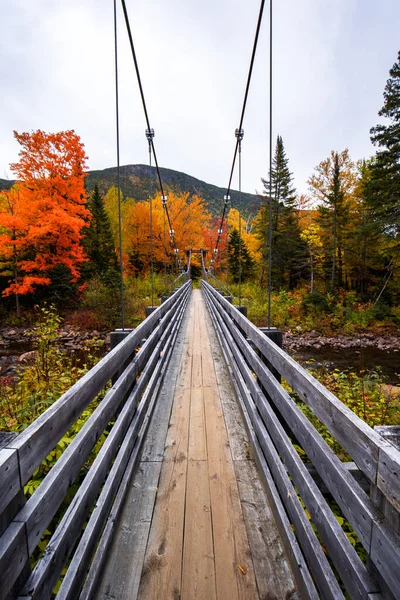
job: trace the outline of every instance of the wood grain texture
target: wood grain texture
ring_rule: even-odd
[[[167,368],[143,447],[141,462],[131,485],[124,484],[128,489],[126,494],[120,489],[100,544],[101,556],[96,553],[93,567],[95,572],[90,571],[80,598],[86,600],[95,597],[99,600],[107,600],[115,597],[121,600],[131,600],[137,597],[156,495],[171,409],[178,381],[177,377],[183,352],[187,346],[182,326],[175,343],[171,359]],[[98,594],[94,596],[96,588],[96,576],[106,556],[111,558],[104,568],[104,574]],[[108,540],[116,527],[117,531],[112,551]],[[122,511],[121,523],[117,523],[117,514]],[[187,319],[186,312],[182,324],[184,329]],[[115,504],[122,504],[121,510]]]
[[[294,361],[291,357],[265,336],[247,319],[208,284],[204,283],[203,287],[215,302],[215,306],[220,306],[247,335],[266,359],[270,361],[307,405],[311,407],[317,416],[331,431],[339,442],[349,453],[360,468],[371,481],[376,481],[379,448],[388,446],[377,433],[376,433],[303,368]]]
[[[159,600],[161,589],[165,600],[174,600],[179,598],[181,587],[182,555],[186,485],[188,447],[189,439],[190,402],[193,349],[193,337],[189,334],[193,332],[193,302],[190,308],[188,332],[188,341],[184,347],[180,372],[168,431],[153,518],[141,578],[138,597],[143,600]]]
[[[206,461],[189,461],[188,468],[185,514],[185,529],[182,568],[182,598],[201,600],[216,600],[214,552],[209,484],[208,466]]]
[[[118,598],[118,600],[129,600],[136,598],[139,587],[141,573],[150,527],[154,503],[157,492],[161,463],[157,462],[144,462],[141,463],[125,504],[124,512],[121,521],[114,551],[110,553],[104,577],[99,592],[97,596],[98,600],[108,600],[112,598]]]

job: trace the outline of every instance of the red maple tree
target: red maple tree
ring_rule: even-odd
[[[51,271],[57,265],[65,265],[69,270],[73,281],[79,280],[79,267],[86,259],[81,242],[83,228],[89,224],[90,214],[86,207],[86,196],[84,184],[87,157],[79,137],[73,130],[47,134],[40,130],[30,133],[13,133],[22,148],[19,154],[20,160],[10,166],[18,180],[17,187],[8,198],[3,194],[4,199],[0,206],[0,223],[3,234],[0,238],[0,261],[9,260],[13,256],[13,279],[9,281],[10,285],[3,291],[3,296],[14,294],[27,294],[33,292],[38,285],[48,285],[51,281]]]

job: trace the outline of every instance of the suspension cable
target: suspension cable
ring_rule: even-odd
[[[114,0],[114,29],[115,63],[115,87],[116,109],[116,135],[117,157],[117,178],[118,200],[118,222],[119,238],[120,270],[120,291],[121,313],[121,326],[123,331],[125,328],[124,292],[123,279],[123,270],[122,247],[122,224],[121,201],[120,169],[120,146],[119,123],[119,97],[118,74],[118,54],[117,21],[117,13],[116,0]]]
[[[242,108],[239,126],[239,131],[242,129],[250,85],[253,69],[258,42],[264,8],[265,0],[261,0],[261,2],[258,19],[256,31],[254,39],[252,54],[249,69],[247,80],[245,93]],[[239,148],[239,141],[237,138],[235,147],[227,191],[224,197],[224,204],[221,221],[218,230],[218,234],[214,249],[213,256],[211,263],[214,264],[214,261],[218,252],[218,247],[221,240],[222,232],[225,219],[230,199],[230,193],[233,175],[237,156]]]
[[[153,249],[153,207],[152,194],[150,194],[150,200],[149,198],[150,206],[150,262],[151,284],[151,294],[152,302],[151,306],[154,307],[154,272]],[[149,160],[150,172],[151,170],[151,142],[155,135],[154,129],[147,129],[145,133],[146,137],[148,141],[149,151]]]
[[[239,214],[239,306],[241,306],[241,297],[242,275],[242,246],[241,223],[241,213],[240,208],[238,212]],[[239,144],[238,150],[239,160],[239,192],[241,192],[241,146],[244,135],[244,129],[236,129],[235,134]]]
[[[269,123],[269,242],[268,265],[268,310],[267,325],[269,330],[271,327],[271,299],[272,277],[272,85],[273,81],[272,76],[272,18],[272,0],[270,0],[270,100]]]
[[[134,45],[130,24],[129,17],[127,11],[125,0],[121,0],[128,36],[133,59],[143,107],[147,126],[147,130],[151,131],[150,122],[147,109],[139,68]],[[151,149],[154,159],[161,195],[163,206],[165,210],[170,232],[170,242],[175,254],[178,255],[179,251],[175,242],[175,236],[167,204],[167,197],[165,194],[158,162],[153,137],[149,143],[151,145]]]

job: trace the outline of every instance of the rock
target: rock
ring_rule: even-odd
[[[19,362],[30,363],[32,364],[34,362],[36,355],[36,351],[31,351],[23,353],[19,357]]]

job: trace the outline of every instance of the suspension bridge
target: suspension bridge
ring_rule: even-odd
[[[361,599],[400,598],[400,545],[399,516],[400,500],[398,428],[370,428],[245,317],[217,288],[209,283],[205,268],[202,290],[193,289],[187,273],[177,287],[135,330],[120,333],[123,339],[102,360],[21,434],[0,434],[0,599],[139,599],[163,598],[180,599],[351,598]],[[103,398],[27,502],[22,491],[38,467],[100,393]],[[349,456],[349,462],[341,462],[288,392],[288,386],[321,422]],[[48,528],[53,535],[34,567],[31,562]],[[107,437],[96,457],[88,462],[89,454],[104,431]],[[82,481],[71,499],[69,489],[79,475]],[[354,547],[354,538],[365,554],[364,560]],[[68,496],[67,508],[59,512]]]
[[[400,600],[400,435],[398,427],[370,428],[283,350],[268,317],[268,329],[258,329],[232,301],[214,272],[230,199],[229,195],[237,156],[240,183],[242,128],[264,5],[262,0],[228,185],[215,243],[208,268],[205,250],[186,251],[186,265],[181,261],[158,164],[125,1],[121,1],[144,110],[150,159],[154,158],[171,248],[181,273],[159,306],[154,306],[154,295],[145,320],[134,330],[125,329],[122,254],[121,250],[121,329],[113,333],[114,349],[20,434],[0,433],[0,600],[129,600],[266,600],[325,599]],[[51,451],[62,444],[64,450],[41,483],[27,499],[23,491]],[[191,256],[200,252],[202,265],[201,290],[191,288]],[[114,1],[117,128],[117,161],[119,169],[118,72],[116,5]],[[270,1],[270,72],[272,78],[272,5]],[[88,417],[73,437],[71,432],[85,410]],[[338,444],[347,460],[342,462],[331,448]],[[93,449],[102,437],[104,443],[94,456]]]

